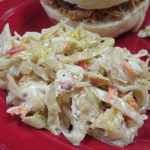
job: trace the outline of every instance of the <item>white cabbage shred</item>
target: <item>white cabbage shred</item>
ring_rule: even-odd
[[[0,35],[0,53],[6,52],[8,50],[12,47],[12,42],[11,35],[10,31],[9,26],[10,25],[6,24],[1,34]]]
[[[146,38],[150,37],[150,25],[147,26],[143,29],[140,30],[137,35],[138,35],[139,38]]]

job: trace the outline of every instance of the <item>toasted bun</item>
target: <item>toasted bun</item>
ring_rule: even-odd
[[[78,6],[78,7],[86,9],[99,9],[110,8],[110,7],[118,5],[125,2],[130,1],[128,0],[63,0],[66,1],[70,3],[75,4]]]
[[[41,0],[41,3],[43,7],[47,13],[49,17],[54,19],[58,21],[59,21],[64,18],[64,19],[67,18],[68,20],[68,24],[69,24],[74,27],[79,26],[77,25],[82,25],[84,29],[86,29],[90,31],[98,33],[101,36],[117,37],[119,35],[132,29],[134,31],[136,31],[141,25],[142,24],[145,17],[145,15],[149,5],[149,0],[145,0],[137,7],[136,7],[131,11],[127,11],[125,15],[124,16],[121,20],[114,21],[100,22],[100,21],[96,23],[92,24],[93,23],[86,23],[79,21],[72,21],[67,17],[62,14],[56,9],[53,8],[48,5],[47,5]]]

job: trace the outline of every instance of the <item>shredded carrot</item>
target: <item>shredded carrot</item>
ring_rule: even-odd
[[[27,79],[30,75],[28,74],[24,74],[19,80],[19,81],[23,81]]]
[[[22,107],[18,108],[18,114],[22,115],[20,116],[25,116],[27,114],[28,110],[26,108]]]
[[[109,87],[108,94],[106,97],[107,99],[111,100],[113,97],[118,95],[117,89],[113,87]]]
[[[136,100],[130,99],[128,102],[130,106],[134,108],[134,109],[138,109],[138,105],[137,102],[134,101]]]
[[[107,81],[106,82],[109,87],[114,87],[113,82],[109,80]]]
[[[138,72],[135,70],[134,69],[128,62],[124,62],[123,64],[123,68],[124,70],[128,75],[133,77],[138,75]]]
[[[107,81],[99,78],[97,77],[91,77],[90,80],[91,84],[97,86],[107,85]]]
[[[79,62],[78,60],[77,65],[81,67],[85,70],[89,69],[88,68],[87,63],[83,60],[80,61]]]
[[[24,50],[24,47],[22,46],[15,46],[17,47],[12,47],[11,49],[7,51],[7,55],[8,54],[12,55],[16,53]]]
[[[10,108],[9,112],[12,114],[21,115],[19,116],[23,117],[27,114],[29,110],[23,105],[21,106],[19,106]]]

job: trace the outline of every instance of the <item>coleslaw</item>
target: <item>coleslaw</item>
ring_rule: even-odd
[[[39,129],[43,128],[48,130],[55,135],[63,134],[67,140],[78,147],[87,134],[93,137],[109,144],[121,147],[132,143],[137,135],[139,129],[147,118],[146,111],[148,109],[150,100],[148,91],[150,88],[150,78],[149,65],[150,55],[147,50],[141,50],[138,54],[133,54],[125,48],[114,47],[115,42],[113,38],[105,38],[98,35],[82,29],[82,27],[72,28],[63,21],[50,28],[41,30],[41,33],[33,32],[27,32],[22,36],[15,32],[13,37],[10,32],[8,23],[0,35],[0,88],[9,91],[5,102],[12,107],[6,111],[12,115],[18,115],[24,123]],[[144,56],[148,57],[146,61],[139,59]]]

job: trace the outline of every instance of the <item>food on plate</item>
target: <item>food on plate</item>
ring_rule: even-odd
[[[64,21],[50,28],[41,30],[41,33],[33,32],[26,32],[22,37],[17,33],[11,36],[8,24],[0,35],[0,88],[8,90],[8,94],[6,98],[6,103],[11,107],[6,111],[12,115],[18,115],[24,123],[39,129],[43,128],[48,130],[55,135],[63,134],[68,141],[77,146],[80,145],[81,141],[88,135],[109,144],[122,147],[127,145],[133,142],[138,133],[138,129],[142,127],[148,116],[145,114],[149,104],[149,96],[148,91],[150,84],[150,74],[148,65],[150,58],[147,50],[140,50],[137,54],[133,54],[125,48],[114,47],[114,38],[101,37],[97,34],[85,30],[80,27],[74,28],[68,26]],[[149,58],[145,61],[139,59],[145,56]]]
[[[67,18],[69,20],[68,23],[74,27],[79,26],[77,25],[82,25],[84,29],[85,29],[98,33],[102,36],[116,37],[121,34],[130,30],[136,31],[140,27],[143,22],[145,15],[149,5],[149,0],[41,0],[42,5],[49,17],[59,21],[63,18]]]
[[[143,30],[142,28],[138,33],[138,37],[141,38],[145,38],[150,37],[150,25],[146,26]]]

